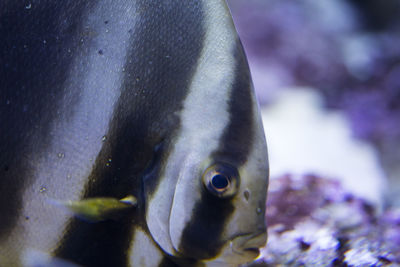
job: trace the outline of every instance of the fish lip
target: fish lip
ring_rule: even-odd
[[[259,232],[253,233],[248,233],[242,234],[237,236],[231,240],[230,245],[231,248],[233,253],[241,255],[247,254],[254,255],[254,259],[255,258],[259,255],[260,251],[260,247],[264,247],[266,245],[267,237],[267,232],[264,230]]]

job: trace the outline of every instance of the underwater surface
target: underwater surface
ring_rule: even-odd
[[[400,2],[396,0],[377,1],[373,0],[298,1],[280,0],[228,0],[240,36],[247,54],[261,110],[269,151],[271,174],[266,216],[269,238],[258,259],[244,266],[400,266],[400,63]],[[129,161],[122,152],[129,155],[126,143],[120,145],[117,158],[103,156],[106,162],[102,169],[120,170],[115,163]],[[69,153],[58,152],[51,155],[52,159],[61,162],[71,159]],[[115,140],[99,131],[96,141],[99,145]],[[51,186],[40,185],[36,193],[41,197],[51,192]],[[137,204],[132,195],[116,200],[132,206]],[[100,49],[90,58],[95,59],[104,58],[108,55],[106,50]],[[39,40],[37,47],[49,47],[50,40]],[[99,22],[102,28],[109,27],[109,19]],[[34,222],[33,216],[25,215],[22,220]],[[23,9],[30,12],[35,6],[29,3]],[[102,85],[100,79],[95,79],[95,87]],[[239,216],[246,219],[246,226],[251,225],[247,216]],[[126,234],[119,228],[115,228],[118,233]],[[63,191],[74,190],[69,185]],[[9,172],[9,166],[5,165],[4,172]],[[80,251],[77,247],[71,246],[73,251]],[[88,33],[84,38],[95,38]],[[72,175],[67,175],[67,185]],[[9,192],[17,185],[11,184]],[[122,252],[113,244],[115,251]],[[23,106],[24,113],[29,109]],[[143,241],[139,235],[138,242]],[[23,45],[24,50],[29,46]]]

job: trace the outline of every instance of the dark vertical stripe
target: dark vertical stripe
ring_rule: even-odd
[[[189,87],[203,44],[203,13],[200,1],[180,1],[176,0],[162,1],[137,0],[135,3],[139,17],[135,28],[128,32],[131,36],[131,50],[126,57],[124,82],[121,89],[122,93],[117,104],[110,124],[106,142],[96,160],[94,168],[85,187],[84,197],[109,196],[120,198],[133,193],[138,199],[138,207],[114,221],[108,221],[95,224],[91,224],[75,219],[71,220],[63,237],[54,253],[58,257],[65,258],[85,266],[127,266],[129,244],[134,236],[134,226],[147,230],[144,220],[144,204],[143,181],[144,177],[153,184],[158,184],[158,170],[163,163],[164,153],[168,153],[175,131],[179,128],[179,119],[176,114],[181,108]],[[114,19],[119,16],[113,16],[109,20]]]
[[[254,125],[253,120],[254,114],[254,108],[252,98],[252,93],[251,80],[248,63],[239,39],[234,50],[234,58],[237,60],[234,75],[235,79],[234,80],[229,101],[229,123],[225,129],[218,148],[215,152],[213,156],[217,161],[225,161],[237,167],[245,163],[251,150],[254,134]]]
[[[252,91],[249,70],[246,58],[239,40],[233,52],[237,61],[234,72],[234,80],[229,101],[229,123],[225,129],[219,142],[219,146],[213,154],[213,158],[215,162],[226,162],[238,168],[241,164],[245,163],[250,152],[254,133],[253,124],[253,112]],[[222,199],[215,196],[203,189],[201,199],[195,206],[193,210],[191,219],[184,229],[182,235],[179,247],[179,251],[185,255],[189,255],[197,259],[213,258],[217,256],[224,245],[224,241],[221,236],[225,227],[234,211],[234,207],[232,203],[232,199]]]
[[[160,264],[159,263],[158,267],[179,267],[179,265],[178,265],[172,261],[172,260],[165,256],[162,260]]]
[[[6,2],[1,11],[0,24],[0,152],[0,239],[7,237],[17,220],[22,207],[22,195],[24,188],[33,182],[33,176],[31,162],[43,154],[50,143],[50,128],[53,121],[57,119],[60,102],[64,93],[63,85],[67,78],[68,70],[71,64],[76,47],[74,43],[79,43],[74,37],[79,28],[83,10],[90,8],[86,1],[77,2],[73,1],[11,1],[2,0]]]
[[[221,199],[203,190],[201,199],[195,206],[192,213],[192,218],[185,228],[183,232],[179,247],[179,252],[185,255],[188,255],[196,259],[206,259],[216,257],[224,244],[220,237],[225,225],[225,223],[235,209],[232,203],[232,199]]]
[[[195,260],[192,259],[176,258],[165,256],[164,257],[158,266],[159,267],[202,267],[206,266],[202,262]]]

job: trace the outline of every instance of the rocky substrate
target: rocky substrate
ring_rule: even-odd
[[[306,175],[302,177],[294,177],[287,175],[271,181],[268,199],[267,221],[269,226],[268,232],[269,236],[267,246],[261,250],[261,258],[246,267],[269,266],[400,266],[400,210],[391,209],[383,211],[362,199],[344,191],[338,182],[321,178],[313,175]]]

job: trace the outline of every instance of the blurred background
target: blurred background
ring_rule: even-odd
[[[288,174],[295,178],[308,174],[339,180],[345,189],[367,200],[379,208],[400,207],[400,18],[400,0],[345,0],[325,1],[305,0],[301,1],[285,0],[228,0],[229,5],[238,31],[247,55],[256,91],[260,102],[269,151],[272,180]]]

